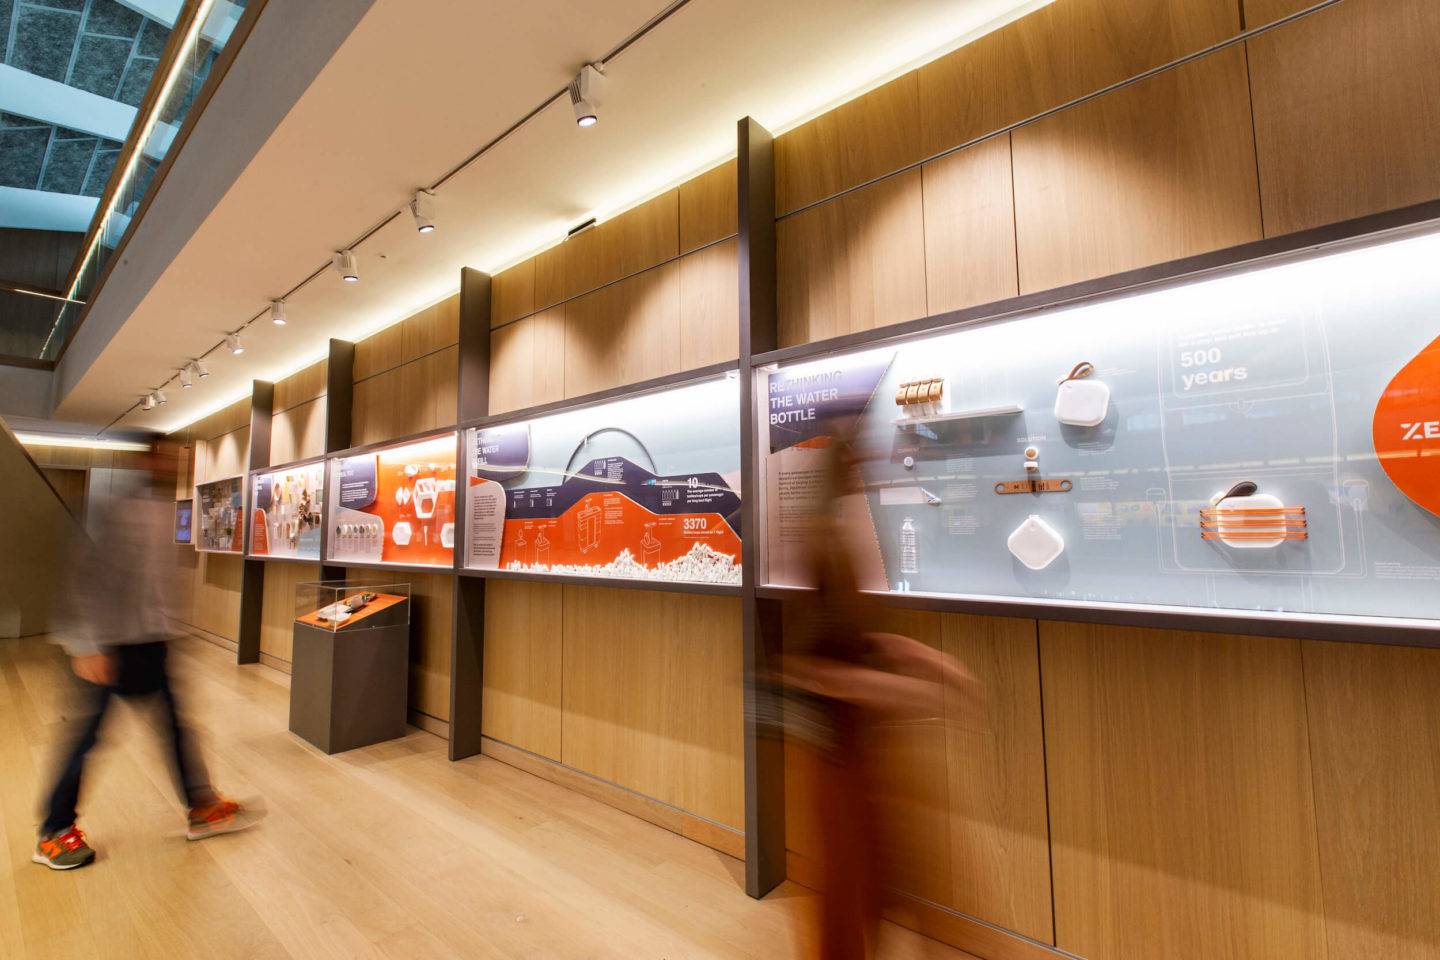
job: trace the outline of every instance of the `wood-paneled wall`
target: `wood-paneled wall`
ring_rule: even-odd
[[[886,769],[887,845],[900,856],[902,892],[1090,958],[1440,957],[1440,809],[1431,803],[1440,773],[1435,687],[1440,652],[1068,624],[908,614],[894,628],[954,654],[982,680],[984,718],[965,726],[953,690],[933,727],[880,731],[894,765]],[[1310,5],[1306,0],[1060,0],[776,139],[781,343],[792,344],[863,330],[1440,197],[1440,7],[1429,0],[1349,0],[1193,62],[927,162],[927,158]],[[786,766],[791,877],[806,881],[816,842],[799,755]],[[906,920],[991,956],[1034,955],[915,900]]]
[[[482,731],[486,736],[728,828],[731,841],[743,822],[739,600],[668,593],[500,580],[487,583]],[[494,280],[490,410],[495,413],[572,397],[734,358],[738,354],[735,166],[732,161],[499,274]],[[671,828],[691,829],[659,816]]]
[[[327,363],[322,361],[275,383],[272,418],[270,464],[281,464],[323,455],[325,442]]]

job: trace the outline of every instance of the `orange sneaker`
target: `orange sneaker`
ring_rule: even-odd
[[[31,860],[55,870],[69,870],[84,866],[92,862],[96,856],[95,850],[88,845],[81,830],[73,824],[65,830],[46,836],[40,837]]]
[[[235,801],[226,799],[217,795],[213,801],[190,808],[186,836],[188,840],[197,840],[220,834],[240,831],[254,825],[260,818],[247,807]]]

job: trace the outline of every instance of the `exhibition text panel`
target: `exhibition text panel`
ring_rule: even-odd
[[[455,498],[456,434],[448,433],[436,437],[336,459],[331,462],[328,521],[328,560],[335,562],[367,563],[451,567],[455,536]]]
[[[757,387],[769,406],[761,438],[768,581],[803,586],[813,550],[810,536],[835,437],[847,437],[864,493],[825,508],[846,510],[843,530],[879,589],[951,595],[1421,619],[1440,617],[1440,272],[1440,236],[1428,234],[1314,257],[786,366],[760,375]]]
[[[739,472],[739,383],[732,375],[511,424],[470,430],[466,440],[468,466],[467,564],[470,568],[634,579],[739,584],[741,572]]]
[[[316,461],[280,470],[254,474],[252,478],[250,553],[256,557],[274,557],[320,560],[323,504],[324,461]]]

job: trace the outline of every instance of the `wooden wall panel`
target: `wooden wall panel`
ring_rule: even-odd
[[[951,684],[945,689],[951,886],[943,902],[957,910],[1048,943],[1054,942],[1041,692],[1036,621],[1022,619],[944,615],[942,650],[975,677],[980,693]]]
[[[562,585],[524,581],[490,580],[485,587],[485,642],[483,671],[482,732],[489,737],[559,762],[561,758],[562,621],[563,613]]]
[[[737,192],[737,161],[730,160],[680,185],[678,189],[678,211],[679,253],[684,254],[704,245],[736,234],[738,213]]]
[[[286,663],[292,661],[293,633],[294,620],[297,612],[297,587],[299,583],[319,581],[320,577],[320,564],[288,561],[266,561],[260,641],[260,651],[263,656]]]
[[[920,139],[924,156],[930,156],[1209,46],[1240,32],[1237,0],[1058,0],[1011,24],[918,69]]]
[[[318,398],[325,395],[327,384],[327,361],[321,361],[278,381],[274,384],[273,410],[279,412]]]
[[[563,691],[563,759],[566,764],[719,823],[739,829],[743,821],[742,721],[739,604],[736,599],[565,585],[564,592]]]
[[[783,347],[926,316],[927,312],[921,171],[916,169],[779,222],[777,230],[779,341]]]
[[[1319,833],[1320,868],[1323,879],[1326,936],[1331,957],[1359,960],[1432,960],[1440,955],[1440,820],[1435,803],[1440,784],[1440,651],[1355,644],[1306,642],[1303,651]]]
[[[1095,960],[1164,956],[1176,960],[1315,958],[1326,953],[1304,688],[1299,641],[1045,622],[1040,625],[1046,748],[1052,832],[1057,945]]]
[[[601,224],[572,236],[534,257],[534,309],[544,309],[599,286],[601,255]]]
[[[272,419],[271,448],[271,464],[287,463],[296,460],[321,456],[324,452],[326,410],[325,399],[323,397],[292,406],[274,415]]]
[[[356,382],[354,387],[352,421],[352,439],[357,446],[453,425],[455,421],[457,400],[458,346],[451,345]]]
[[[1035,291],[1253,240],[1262,235],[1244,50],[1232,47],[1016,131],[1013,135],[1020,292]]]
[[[492,331],[489,408],[492,415],[564,398],[564,366],[566,351],[565,307],[555,307]]]
[[[840,106],[776,138],[774,147],[776,214],[786,213],[922,159],[919,82],[918,74],[912,71]]]
[[[1266,234],[1276,235],[1436,198],[1440,193],[1440,28],[1440,5],[1431,0],[1350,0],[1247,41]],[[1281,0],[1246,0],[1247,19],[1260,24],[1290,11]]]
[[[928,313],[935,314],[1019,295],[1010,136],[1004,135],[927,164],[922,168],[925,242],[924,255]]]
[[[190,624],[208,632],[233,641],[238,635],[241,584],[243,579],[243,558],[235,555],[200,553],[195,564]]]
[[[240,475],[246,472],[249,455],[249,426],[197,443],[197,463],[196,480],[197,484]]]
[[[677,262],[679,287],[680,345],[679,369],[692,369],[737,358],[739,346],[739,317],[738,239],[733,238],[683,257]]]
[[[604,284],[629,276],[677,256],[679,252],[679,219],[678,190],[669,190],[599,225],[596,232],[600,239],[599,268],[596,284]]]
[[[360,382],[397,366],[407,360],[402,351],[402,332],[400,324],[394,324],[356,342],[352,375],[355,382]]]
[[[565,397],[573,397],[678,371],[680,367],[680,329],[679,272],[677,264],[671,263],[596,291],[564,305],[565,338]]]
[[[535,258],[530,258],[492,276],[492,286],[491,327],[499,327],[531,314],[535,309]]]

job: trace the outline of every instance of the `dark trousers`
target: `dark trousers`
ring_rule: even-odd
[[[179,720],[176,701],[166,666],[167,644],[163,641],[115,647],[109,650],[118,659],[118,681],[113,687],[79,681],[84,699],[84,713],[77,726],[75,737],[63,757],[55,783],[46,800],[46,815],[41,827],[42,836],[66,829],[75,822],[85,759],[95,745],[106,714],[115,697],[153,699],[161,712],[160,720],[171,751],[172,769],[178,791],[188,809],[208,801],[213,794],[209,786],[207,774],[195,751],[192,739]]]

